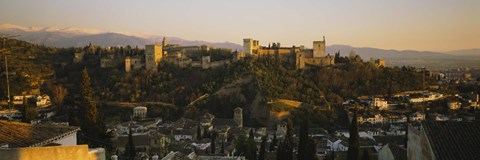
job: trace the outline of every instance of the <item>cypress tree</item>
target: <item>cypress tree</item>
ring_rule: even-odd
[[[277,145],[277,140],[276,135],[275,133],[272,141],[273,142],[271,142],[269,147],[269,151],[272,152],[275,150],[275,146]]]
[[[265,160],[266,144],[268,134],[267,136],[263,136],[262,139],[261,145],[259,153],[259,157],[258,160]]]
[[[211,137],[211,154],[215,154],[216,152],[215,139],[216,141],[217,136],[216,132],[212,132]]]
[[[308,143],[305,156],[304,155],[305,159],[306,160],[314,160],[318,159],[316,157],[316,142],[311,136],[308,141]]]
[[[125,147],[125,158],[128,158],[128,160],[134,160],[134,159],[136,155],[136,151],[133,141],[132,132],[131,127],[129,130],[128,141]]]
[[[197,128],[197,140],[202,140],[201,129],[200,130],[200,125],[198,125]]]
[[[284,160],[285,158],[284,159],[285,153],[285,151],[283,145],[284,147],[284,143],[280,143],[278,146],[276,154],[276,159],[279,160]]]
[[[308,111],[307,114],[304,118],[303,122],[302,122],[299,135],[299,139],[298,152],[297,159],[303,160],[306,159],[308,146],[309,145],[309,141],[308,132],[309,126]]]
[[[225,153],[224,146],[224,139],[226,138],[222,138],[221,147],[221,152],[220,150],[221,154],[223,154]]]
[[[370,151],[369,153],[367,149],[364,149],[363,155],[362,156],[362,160],[370,160],[371,159],[370,156],[371,158]]]
[[[357,125],[357,118],[356,107],[355,109],[352,117],[352,121],[350,127],[350,133],[349,142],[347,159],[350,160],[356,160],[359,158],[360,146],[359,141],[359,137]]]
[[[96,106],[96,103],[93,96],[93,90],[91,86],[90,78],[88,72],[86,68],[85,67],[82,73],[81,95],[81,100],[79,104],[81,108],[80,110],[80,114],[84,115],[84,118],[79,118],[85,120],[82,124],[83,127],[82,130],[85,130],[89,135],[97,137],[96,135],[101,131],[97,130],[98,125],[97,123],[99,118]]]
[[[290,119],[288,119],[287,124],[287,131],[284,142],[284,146],[285,156],[284,155],[285,160],[292,160],[294,156],[293,155],[293,138],[294,130],[292,126],[292,123]]]
[[[290,119],[288,119],[287,122],[287,131],[284,139],[282,143],[279,144],[277,152],[277,160],[292,160],[294,156],[293,155],[293,130],[292,123]]]
[[[248,142],[247,140],[249,148],[249,149],[251,153],[250,152],[251,157],[247,159],[251,159],[253,160],[257,159],[257,149],[258,151],[256,144],[256,142],[254,140],[254,136],[253,129],[251,129],[249,135]]]

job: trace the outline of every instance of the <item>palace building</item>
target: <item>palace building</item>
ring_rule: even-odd
[[[280,47],[280,43],[274,43],[273,45],[265,46],[260,46],[260,41],[249,38],[245,38],[243,41],[243,47],[245,54],[255,57],[263,55],[275,55],[280,57],[284,60],[295,64],[296,68],[301,69],[306,67],[304,66],[325,66],[334,64],[334,56],[326,55],[326,44],[325,37],[323,37],[323,41],[313,41],[313,49],[306,49],[303,45],[299,47],[294,46],[290,47]]]

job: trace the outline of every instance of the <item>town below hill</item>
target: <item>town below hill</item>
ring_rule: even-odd
[[[342,51],[329,55],[325,40],[312,42],[317,46],[312,49],[301,47],[283,47],[278,44],[261,47],[259,41],[248,38],[244,39],[244,52],[204,45],[200,46],[184,46],[173,43],[164,38],[161,44],[148,44],[144,47],[120,46],[105,47],[91,44],[80,47],[58,48],[8,38],[2,47],[8,59],[8,72],[2,67],[0,83],[2,103],[0,127],[3,134],[9,134],[5,128],[15,128],[18,133],[29,130],[40,131],[29,137],[18,134],[18,139],[29,143],[21,143],[0,137],[3,149],[52,146],[63,150],[87,148],[79,144],[104,148],[95,152],[113,159],[144,159],[152,157],[167,159],[229,159],[235,157],[239,159],[347,159],[349,148],[357,149],[356,155],[372,159],[389,155],[419,157],[423,155],[442,157],[441,146],[449,145],[431,129],[450,134],[457,129],[462,129],[465,138],[472,137],[466,133],[478,133],[480,83],[480,69],[465,67],[440,71],[408,66],[390,66],[388,61],[380,57],[366,58],[352,51],[346,57]],[[457,137],[459,141],[471,144],[466,146],[480,147],[477,138],[471,142]],[[421,152],[417,149],[425,145],[433,146],[432,151]],[[453,156],[456,152],[445,152],[445,156]],[[7,87],[7,75],[12,83]],[[455,150],[467,150],[459,145]],[[0,65],[5,66],[4,56]],[[86,149],[83,154],[91,154]],[[431,142],[424,138],[437,140]],[[9,88],[10,92],[3,90]]]

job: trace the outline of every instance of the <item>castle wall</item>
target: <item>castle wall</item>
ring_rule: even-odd
[[[334,57],[332,56],[325,56],[327,57],[310,58],[306,58],[304,59],[305,63],[306,64],[320,66],[334,65],[335,61],[334,63]]]

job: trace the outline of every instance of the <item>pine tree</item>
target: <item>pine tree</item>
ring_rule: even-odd
[[[125,158],[128,158],[128,160],[134,160],[134,159],[136,155],[136,150],[134,144],[132,134],[132,132],[131,127],[129,130],[128,141],[125,147]]]
[[[359,141],[359,137],[357,125],[357,118],[356,107],[355,109],[352,117],[352,121],[350,127],[350,133],[349,142],[347,159],[350,160],[356,160],[359,158],[360,146]]]
[[[262,139],[261,145],[259,153],[259,157],[258,160],[265,160],[266,144],[268,134],[267,136],[263,136]]]

